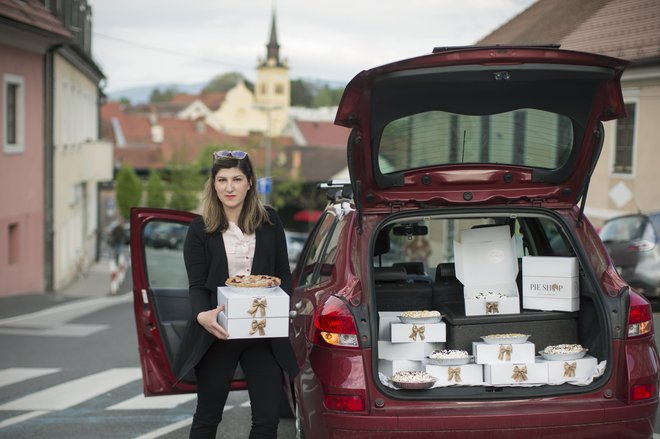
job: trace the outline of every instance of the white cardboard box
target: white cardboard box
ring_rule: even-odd
[[[427,364],[426,367],[426,372],[437,378],[436,384],[445,385],[480,385],[484,383],[483,370],[483,365],[479,364],[468,364],[456,366],[443,366]]]
[[[541,357],[537,358],[537,363],[546,363],[548,368],[548,381],[550,384],[561,383],[577,380],[584,380],[594,375],[598,362],[595,357],[588,355],[580,359],[572,360],[562,360],[558,361],[552,360],[546,360]]]
[[[227,330],[230,336],[229,339],[250,339],[265,338],[288,337],[289,323],[289,317],[249,318],[228,318],[222,311],[218,315],[218,323]]]
[[[268,289],[259,289],[258,292],[251,293],[249,288],[245,288],[246,292],[240,292],[233,288],[229,287],[218,287],[218,305],[225,305],[224,313],[229,319],[233,319],[237,318],[241,319],[254,318],[260,319],[266,317],[288,317],[289,313],[289,296],[279,287]]]
[[[472,351],[475,359],[475,363],[480,364],[518,363],[534,363],[536,354],[534,343],[530,342],[511,344],[488,344],[484,342],[473,342],[472,347]]]
[[[475,299],[479,293],[488,293],[503,294],[512,299],[500,300],[498,307],[498,314],[514,314],[520,312],[518,299],[519,295],[516,279],[518,271],[518,265],[515,247],[515,240],[510,234],[509,226],[494,226],[461,231],[460,241],[454,241],[454,250],[456,277],[463,283],[466,302],[466,316],[487,314],[486,300]]]
[[[423,365],[422,361],[417,361],[396,359],[392,360],[382,359],[378,359],[378,366],[379,372],[383,373],[385,376],[390,377],[396,373],[402,371],[423,371]]]
[[[465,306],[466,316],[477,315],[517,314],[520,313],[520,303],[518,295],[514,296],[508,296],[503,298],[493,299],[481,299],[465,298]]]
[[[523,307],[527,309],[566,311],[579,311],[579,292],[578,263],[575,257],[550,257],[524,256],[523,261]]]
[[[379,319],[379,335],[378,339],[381,340],[391,341],[391,324],[394,322],[400,322],[399,316],[402,311],[378,311]]]
[[[512,385],[537,384],[548,384],[548,368],[546,363],[533,363],[518,363],[496,364],[488,364],[484,365],[484,380],[486,384],[495,385]]]
[[[391,323],[391,341],[394,343],[413,343],[436,342],[446,342],[446,325],[443,321],[438,323],[415,324]]]
[[[387,341],[378,341],[378,358],[380,359],[399,360],[411,360],[420,361],[427,357],[432,352],[443,348],[444,344],[438,343],[394,343]]]

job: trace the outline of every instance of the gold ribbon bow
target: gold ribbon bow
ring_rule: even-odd
[[[251,315],[252,317],[256,317],[257,310],[261,312],[260,313],[261,317],[264,317],[266,314],[267,302],[267,298],[254,298],[251,306],[248,310],[247,313]]]
[[[266,321],[267,320],[263,319],[259,321],[255,320],[252,320],[251,328],[253,328],[249,331],[249,335],[253,335],[258,331],[260,336],[264,336],[265,334]]]
[[[522,367],[515,366],[513,372],[512,378],[517,382],[522,382],[527,381],[527,370],[526,366],[520,366]]]
[[[498,359],[500,360],[504,360],[505,355],[506,357],[506,361],[511,361],[512,346],[510,345],[500,345]]]
[[[448,380],[450,383],[452,379],[457,383],[461,382],[462,381],[460,375],[461,369],[460,367],[452,368],[453,367],[448,367]]]
[[[575,377],[576,366],[576,362],[568,363],[569,362],[564,362],[564,377]]]
[[[492,302],[486,302],[486,313],[489,314],[498,314],[499,312],[499,304],[496,300]]]
[[[412,331],[409,337],[410,338],[414,341],[416,341],[417,335],[419,335],[421,341],[425,340],[424,331],[425,333],[425,326],[420,324],[419,328],[416,324],[413,324],[412,329]]]

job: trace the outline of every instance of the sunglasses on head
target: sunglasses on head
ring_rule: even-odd
[[[246,152],[238,150],[234,151],[223,150],[221,151],[217,151],[213,153],[213,155],[214,159],[229,158],[239,159],[243,159],[249,154]]]

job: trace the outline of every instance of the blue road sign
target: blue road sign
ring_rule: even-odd
[[[258,179],[258,189],[259,193],[264,194],[270,194],[272,190],[272,177],[263,177]]]

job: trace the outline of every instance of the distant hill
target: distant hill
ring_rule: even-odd
[[[130,100],[131,104],[147,103],[152,92],[156,87],[162,91],[170,87],[175,87],[182,92],[192,94],[196,94],[200,93],[207,83],[190,84],[168,83],[163,84],[156,84],[122,89],[107,93],[108,99],[115,101],[125,97]]]
[[[133,104],[147,103],[152,92],[156,87],[162,91],[170,87],[175,87],[182,92],[192,94],[199,94],[204,87],[209,83],[207,82],[194,84],[164,83],[122,89],[107,93],[108,100],[116,101],[122,98],[127,98]],[[307,78],[298,78],[308,83],[312,88],[313,93],[326,86],[333,88],[345,87],[345,84],[337,81],[329,81]]]

